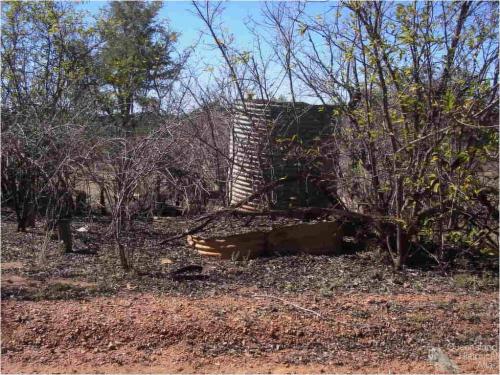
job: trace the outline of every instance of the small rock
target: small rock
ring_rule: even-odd
[[[161,257],[160,262],[163,265],[175,263],[170,259],[168,258],[162,258]]]
[[[429,361],[434,362],[436,366],[448,373],[454,373],[452,374],[460,373],[460,370],[454,361],[451,360],[442,349],[438,348],[431,348],[428,357]]]

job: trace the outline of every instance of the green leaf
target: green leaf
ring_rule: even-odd
[[[302,24],[299,29],[299,33],[302,37],[305,34],[308,28],[308,25]]]
[[[447,113],[449,113],[453,111],[455,107],[456,98],[454,94],[451,91],[447,90],[444,96],[444,111]]]
[[[436,181],[435,182],[433,185],[432,190],[434,193],[438,193],[440,188],[440,183]]]

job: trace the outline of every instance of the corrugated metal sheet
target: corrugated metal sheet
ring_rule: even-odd
[[[252,101],[245,101],[245,107],[238,101],[235,106],[235,113],[233,119],[233,129],[230,144],[230,154],[234,163],[230,183],[231,204],[235,205],[263,188],[267,184],[274,180],[297,172],[300,167],[289,161],[285,161],[276,140],[280,137],[289,137],[296,133],[305,141],[309,140],[320,134],[322,130],[329,125],[330,117],[323,107],[300,103],[294,108],[291,103]],[[253,199],[239,209],[247,211],[256,211],[275,206],[286,206],[289,200],[297,200],[295,196],[300,189],[297,186],[277,189],[279,193],[267,193]],[[298,205],[304,205],[305,200],[299,200]]]

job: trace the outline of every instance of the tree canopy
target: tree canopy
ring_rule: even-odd
[[[133,127],[132,115],[136,104],[143,108],[157,108],[162,98],[179,72],[179,65],[175,63],[171,56],[172,48],[176,38],[176,34],[168,31],[167,27],[156,19],[162,2],[146,2],[132,1],[128,2],[114,1],[109,6],[102,16],[99,23],[99,33],[103,43],[102,48],[99,52],[99,75],[103,84],[102,90],[105,101],[105,106],[109,114],[117,114],[121,125],[125,127]]]

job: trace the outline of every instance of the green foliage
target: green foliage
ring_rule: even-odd
[[[81,90],[90,82],[90,41],[93,37],[83,25],[83,16],[74,10],[72,4],[55,2],[9,2],[2,5],[2,102],[12,110],[24,111],[28,108],[27,104],[37,104],[31,108],[36,111],[38,117],[52,116],[61,102],[65,100],[72,100],[82,96]]]
[[[335,176],[340,176],[350,198],[361,203],[365,212],[383,215],[402,230],[397,246],[395,227],[390,225],[380,231],[382,244],[389,247],[396,265],[404,261],[411,238],[438,243],[442,250],[447,247],[487,252],[497,247],[498,231],[497,203],[498,165],[498,88],[491,82],[497,82],[498,68],[498,36],[490,32],[498,27],[498,7],[490,4],[473,4],[461,2],[446,3],[437,14],[433,3],[398,3],[380,7],[370,2],[346,2],[344,11],[349,14],[351,28],[325,35],[324,40],[341,58],[334,75],[347,78],[342,82],[353,98],[352,93],[359,93],[356,101],[348,101],[340,107],[347,120],[335,139],[339,144],[339,153],[347,158],[336,167]],[[333,31],[326,26],[318,31],[317,38]],[[334,86],[332,96],[341,96]],[[341,24],[344,20],[342,16],[335,20]]]
[[[304,36],[307,31],[309,26],[305,24],[301,24],[299,30],[299,34],[302,36]]]
[[[121,124],[127,126],[134,109],[133,105],[140,101],[145,102],[146,98],[151,97],[153,90],[157,97],[170,87],[172,80],[176,78],[180,67],[171,58],[172,46],[176,41],[179,34],[169,32],[165,26],[156,20],[157,16],[162,4],[158,2],[149,3],[134,1],[126,2],[114,1],[109,6],[100,21],[98,27],[104,45],[99,54],[99,75],[105,87],[111,88],[105,91],[107,95],[107,104],[112,104],[110,112],[119,114]]]
[[[92,103],[89,87],[93,79],[91,71],[93,33],[89,31],[83,23],[83,15],[75,10],[69,2],[3,2],[2,7],[2,79],[2,196],[8,198],[17,215],[19,227],[22,231],[27,212],[39,209],[39,213],[53,217],[67,214],[69,206],[67,198],[71,183],[70,179],[74,169],[69,166],[71,160],[81,159],[82,155],[74,156],[74,151],[79,149],[79,141],[83,142],[82,129],[95,117],[95,108]]]

